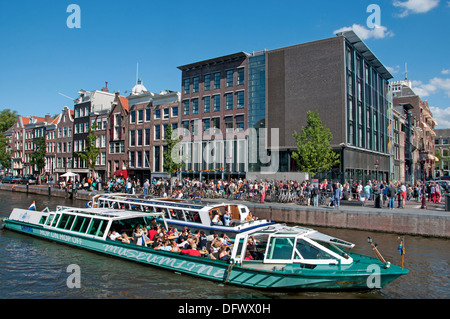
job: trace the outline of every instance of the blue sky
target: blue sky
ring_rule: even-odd
[[[0,109],[9,108],[24,116],[33,115],[40,116],[59,113],[65,105],[73,108],[73,102],[59,93],[75,98],[79,89],[93,90],[102,88],[107,80],[110,91],[119,91],[126,96],[136,82],[136,64],[139,63],[139,76],[148,90],[155,92],[167,89],[180,91],[181,85],[181,73],[177,66],[240,51],[250,52],[265,49],[272,49],[336,36],[335,31],[345,28],[353,28],[374,53],[391,72],[396,80],[404,79],[405,62],[408,66],[408,78],[413,81],[413,88],[424,100],[428,100],[439,128],[450,128],[450,0],[400,0],[298,1],[290,0],[268,1],[230,0],[226,2],[204,1],[113,1],[50,0],[26,1],[0,0]],[[66,22],[71,13],[66,10],[70,4],[77,4],[81,10],[81,28],[68,28]],[[380,27],[370,29],[366,21],[374,11],[366,12],[371,3],[379,6]]]

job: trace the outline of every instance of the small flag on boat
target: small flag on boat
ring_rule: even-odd
[[[398,250],[401,255],[404,255],[405,254],[404,241],[404,237],[400,242],[399,247],[398,245]]]
[[[29,206],[28,210],[36,210],[35,202],[34,200],[30,206]]]

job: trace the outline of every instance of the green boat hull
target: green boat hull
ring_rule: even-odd
[[[394,265],[387,269],[383,268],[383,264],[376,259],[362,255],[352,254],[351,256],[356,261],[351,265],[319,265],[312,269],[298,263],[283,265],[265,265],[261,262],[259,266],[256,262],[244,262],[240,264],[235,264],[203,257],[195,257],[183,254],[162,251],[142,246],[126,244],[120,242],[73,235],[55,230],[48,230],[43,227],[11,220],[5,220],[5,228],[54,241],[125,259],[150,265],[210,280],[241,286],[261,289],[316,290],[336,290],[381,288],[400,276],[408,273],[408,270]],[[272,269],[261,269],[268,266]]]

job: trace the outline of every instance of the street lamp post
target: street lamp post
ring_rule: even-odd
[[[425,166],[428,155],[428,152],[425,150],[421,150],[420,153],[420,159],[422,166],[422,175],[423,180],[422,197],[421,209],[426,209],[426,200],[425,196],[426,194],[425,181],[426,177],[425,170]]]

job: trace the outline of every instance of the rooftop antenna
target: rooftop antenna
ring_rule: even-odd
[[[137,62],[136,76],[136,85],[138,82],[138,64]]]
[[[405,61],[405,80],[407,80],[407,64]]]

